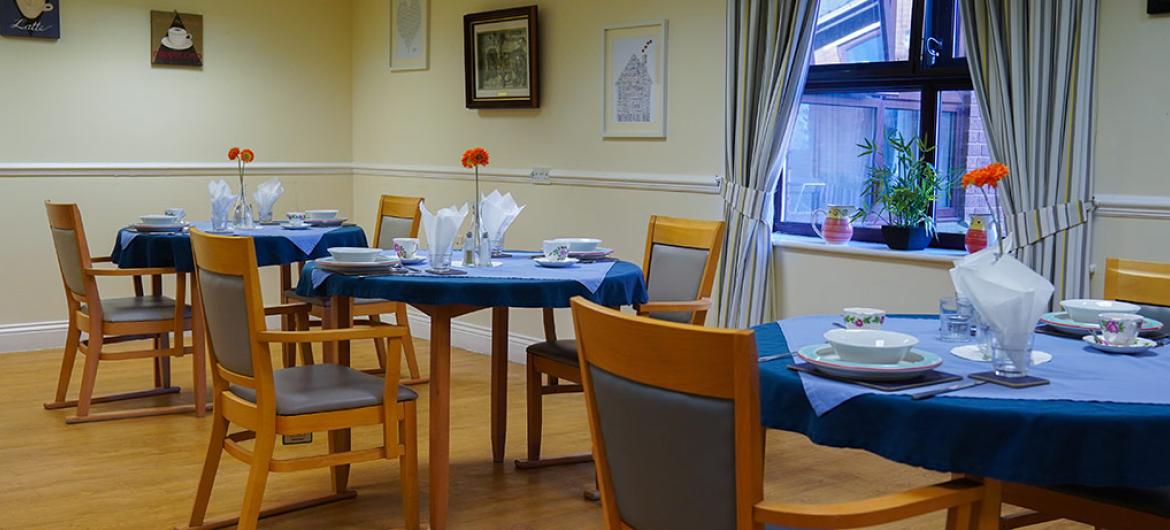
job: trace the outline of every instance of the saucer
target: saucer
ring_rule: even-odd
[[[1098,341],[1098,338],[1094,335],[1090,334],[1082,337],[1082,340],[1087,343],[1093,348],[1106,353],[1129,354],[1136,354],[1141,353],[1158,346],[1158,343],[1152,340],[1138,337],[1133,344],[1125,346],[1118,346],[1106,344]]]
[[[968,360],[978,362],[991,362],[990,358],[984,359],[978,345],[969,345],[957,346],[951,349],[950,353],[958,357]],[[1043,351],[1033,350],[1032,355],[1031,366],[1047,363],[1053,359],[1052,354]]]
[[[347,262],[337,261],[330,257],[321,258],[316,260],[320,268],[325,270],[350,272],[359,271],[380,271],[397,266],[399,262],[398,258],[393,258],[386,256],[379,256],[375,261],[367,262]]]
[[[1062,311],[1046,313],[1041,316],[1040,322],[1051,327],[1068,334],[1080,336],[1089,334],[1100,329],[1099,324],[1076,321],[1070,318],[1067,312]],[[1141,333],[1145,333],[1157,331],[1163,329],[1163,323],[1148,317],[1144,317],[1144,321],[1141,328]]]
[[[592,251],[569,251],[569,257],[587,260],[594,260],[604,258],[615,252],[610,248],[599,247]]]
[[[180,51],[188,49],[193,46],[193,41],[190,37],[181,43],[174,43],[168,36],[161,39],[161,43],[168,48],[174,50]]]
[[[294,225],[290,223],[280,223],[279,226],[284,229],[289,230],[305,230],[313,227],[311,225],[306,223],[299,225]]]
[[[424,256],[417,255],[413,257],[408,259],[400,259],[403,265],[413,265],[420,264],[426,261],[426,257]]]
[[[943,362],[942,358],[935,354],[918,348],[911,349],[902,360],[896,363],[885,364],[863,363],[842,360],[830,344],[823,343],[806,346],[797,351],[796,355],[806,362],[813,365],[816,369],[833,376],[853,379],[875,381],[892,381],[913,379],[940,366]]]
[[[541,266],[551,268],[567,268],[579,262],[579,260],[575,258],[568,258],[564,260],[554,260],[544,257],[539,257],[532,260]]]
[[[145,233],[154,232],[179,232],[185,229],[187,225],[183,223],[167,224],[165,225],[157,224],[134,223],[130,227],[139,232]]]

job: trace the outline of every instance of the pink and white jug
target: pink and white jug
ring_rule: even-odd
[[[813,212],[811,224],[813,230],[829,245],[841,245],[850,241],[853,235],[852,216],[857,210],[855,206],[841,205],[830,205]],[[819,218],[823,215],[823,221]]]

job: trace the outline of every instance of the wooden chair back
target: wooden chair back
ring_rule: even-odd
[[[404,237],[417,238],[419,232],[421,220],[421,212],[419,206],[424,198],[387,195],[381,195],[378,214],[376,221],[374,240],[375,246],[387,250],[393,249],[393,239]]]
[[[52,203],[46,200],[45,205],[48,217],[51,234],[67,298],[72,303],[87,303],[87,293],[96,294],[96,281],[85,273],[85,270],[92,267],[92,261],[79,208],[74,203]],[[91,296],[91,300],[98,300],[98,296]]]
[[[654,215],[650,219],[646,241],[643,267],[651,302],[668,301],[692,301],[709,297],[712,291],[717,267],[722,250],[726,222],[688,219]],[[651,317],[701,325],[706,321],[707,309],[692,311],[650,313]],[[701,266],[690,266],[686,262],[700,262]],[[656,265],[655,258],[660,259],[664,262]],[[671,260],[671,266],[665,266],[666,260]]]
[[[207,346],[213,368],[213,382],[217,393],[227,390],[229,383],[256,389],[256,408],[275,414],[275,394],[272,363],[267,344],[258,341],[258,334],[266,330],[265,315],[255,249],[252,238],[211,235],[198,230],[191,230],[190,235],[195,267],[195,283],[201,298],[207,332]]]
[[[753,505],[762,499],[762,445],[756,351],[752,332],[701,327],[627,315],[578,298],[571,300],[603,510],[607,528],[752,528]]]
[[[1104,298],[1112,300],[1119,300],[1133,303],[1162,306],[1170,306],[1170,263],[1166,263],[1132,260],[1111,257],[1106,259],[1106,270],[1104,290]]]

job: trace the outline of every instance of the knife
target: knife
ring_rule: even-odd
[[[966,389],[981,385],[987,383],[987,381],[981,380],[972,380],[974,381],[962,382],[939,389],[927,391],[911,394],[912,400],[919,400],[926,399],[943,394]]]
[[[790,352],[785,353],[770,355],[762,356],[758,358],[758,363],[763,363],[792,357],[793,354]]]

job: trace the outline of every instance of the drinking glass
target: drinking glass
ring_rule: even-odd
[[[437,271],[446,271],[451,268],[452,256],[452,251],[450,247],[444,250],[432,251],[429,256],[431,268]]]
[[[211,219],[211,229],[215,232],[224,232],[228,230],[229,227],[227,211],[217,214],[213,212]]]
[[[975,313],[973,305],[966,298],[954,297],[943,297],[939,303],[940,325],[939,339],[945,342],[967,342],[971,340],[971,329],[975,319]]]
[[[1010,348],[1001,344],[997,333],[990,333],[990,343],[992,355],[992,363],[994,371],[997,376],[1010,378],[1025,377],[1032,360],[1032,350],[1035,333],[1029,333],[1025,347]]]
[[[503,250],[504,234],[501,233],[495,238],[490,241],[491,245],[491,252],[493,256],[498,256],[503,254]]]
[[[990,361],[992,357],[991,337],[993,333],[988,324],[980,318],[974,325],[974,337],[979,350],[981,360],[986,361]]]

